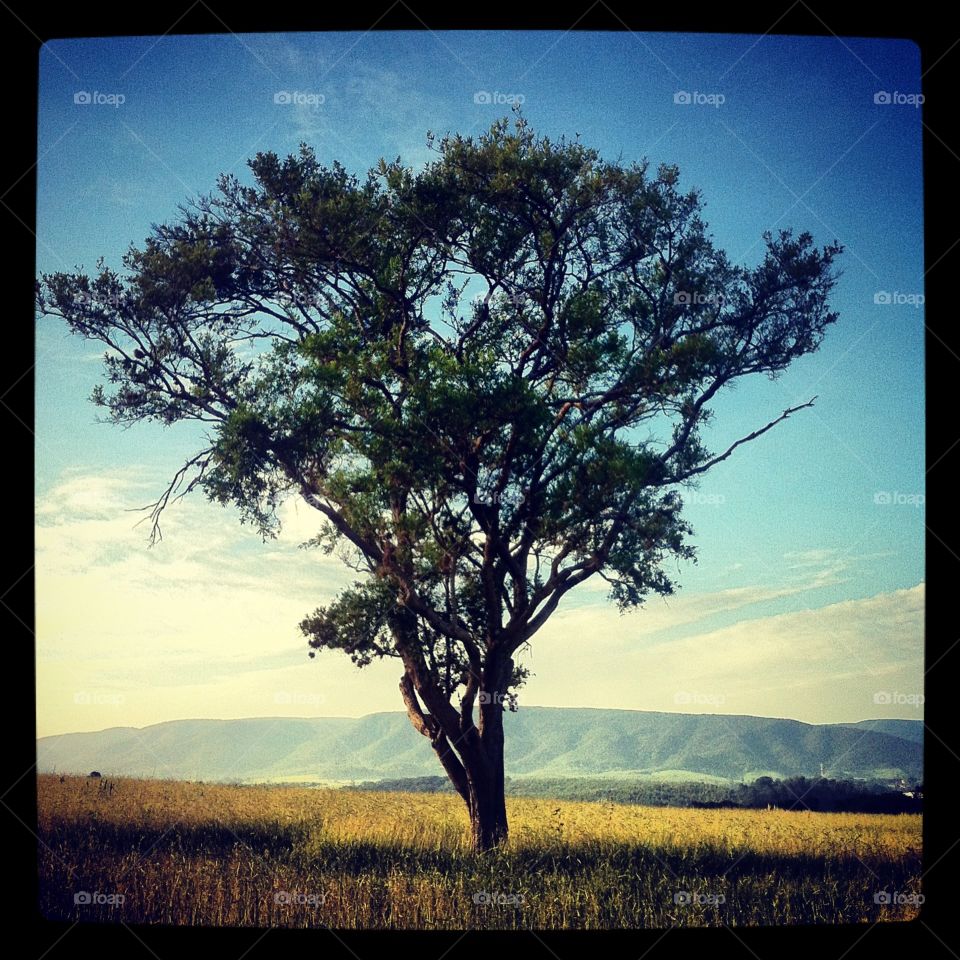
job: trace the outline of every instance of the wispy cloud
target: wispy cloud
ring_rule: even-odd
[[[38,726],[43,733],[149,723],[179,717],[354,715],[399,708],[396,664],[388,661],[358,672],[345,656],[325,652],[312,662],[296,625],[307,612],[331,599],[354,575],[335,557],[297,547],[319,531],[319,514],[295,499],[283,504],[279,539],[265,543],[231,511],[193,494],[167,511],[163,541],[150,549],[136,509],[155,497],[163,480],[133,466],[105,473],[71,472],[36,501]],[[830,549],[785,556],[783,581],[678,596],[622,617],[594,593],[593,601],[558,613],[534,640],[524,660],[537,674],[521,693],[521,702],[780,715],[812,720],[838,720],[895,714],[890,707],[874,709],[871,698],[876,690],[915,691],[921,683],[923,586],[818,607],[818,591],[859,560]],[[771,613],[771,606],[786,599],[809,609]]]
[[[299,620],[316,606],[329,601],[349,578],[349,571],[333,557],[296,548],[320,528],[309,507],[288,503],[282,509],[281,537],[266,546],[252,529],[240,525],[235,511],[222,509],[195,494],[167,509],[163,541],[148,549],[146,529],[137,510],[156,496],[161,481],[133,468],[106,474],[75,473],[37,499],[36,559],[39,714],[42,726],[73,726],[73,695],[78,690],[136,691],[153,686],[149,713],[159,719],[169,714],[159,688],[177,686],[187,688],[236,675],[255,673],[268,678],[271,671],[299,665],[307,678],[306,643],[296,628]],[[91,705],[85,704],[80,719],[93,715]],[[352,670],[345,658],[339,669]]]
[[[552,702],[645,709],[781,716],[816,722],[860,720],[867,717],[922,716],[915,703],[875,702],[875,693],[921,694],[923,681],[923,616],[925,585],[921,583],[911,588],[776,615],[744,617],[732,624],[665,639],[654,636],[669,625],[697,622],[721,610],[738,609],[777,594],[763,587],[694,596],[671,607],[670,623],[661,609],[620,618],[611,611],[579,610],[552,623],[529,660],[539,677],[529,686],[529,702],[544,702],[547,689]],[[541,649],[549,644],[551,655],[540,683]]]

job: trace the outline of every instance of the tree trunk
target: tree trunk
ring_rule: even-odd
[[[471,832],[474,849],[479,852],[491,849],[505,841],[508,835],[508,827],[505,800],[503,704],[507,680],[512,661],[506,665],[495,661],[488,665],[485,680],[486,689],[479,702],[479,764],[468,763],[466,767],[469,784],[468,808],[471,820]]]
[[[417,731],[428,738],[449,779],[466,804],[469,815],[472,847],[477,853],[494,849],[507,838],[508,828],[505,802],[503,706],[505,691],[512,667],[509,657],[504,665],[498,659],[487,664],[479,704],[479,725],[473,726],[471,711],[464,715],[457,715],[422,666],[410,652],[413,646],[410,635],[415,628],[415,620],[398,615],[393,623],[397,646],[404,659],[405,672],[400,681],[400,690],[411,722]]]
[[[414,712],[411,717],[422,732],[432,732],[431,743],[450,780],[465,802],[470,820],[471,846],[478,853],[493,849],[508,838],[508,828],[505,798],[503,709],[500,703],[493,699],[480,705],[480,726],[451,740],[433,725],[434,721]],[[408,681],[400,683],[409,704],[416,702],[410,697],[411,685]],[[421,726],[415,721],[424,720]]]
[[[470,820],[472,846],[475,852],[480,853],[493,849],[506,840],[508,831],[506,816],[502,778],[498,787],[497,781],[491,770],[486,770],[479,774],[468,771],[469,787],[467,804]]]

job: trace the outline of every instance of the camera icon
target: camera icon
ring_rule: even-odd
[[[73,100],[74,104],[87,105],[92,103],[92,95],[87,91],[78,91],[74,93]]]
[[[488,104],[492,103],[492,95],[487,91],[476,91],[473,98],[475,104]]]
[[[679,291],[674,294],[673,301],[674,305],[688,305],[693,302],[693,297],[689,292],[683,291]]]
[[[74,905],[89,905],[92,901],[92,896],[89,892],[81,891],[74,894]]]
[[[873,301],[875,305],[888,305],[892,303],[893,299],[891,292],[885,291],[877,291],[874,295]]]
[[[692,96],[689,92],[680,90],[674,93],[673,100],[674,104],[688,105],[692,103]]]
[[[290,92],[284,90],[275,93],[272,101],[276,104],[289,105],[292,101],[292,96]]]
[[[292,901],[291,895],[286,891],[280,891],[275,894],[274,899],[275,904],[284,905],[290,904]]]
[[[684,891],[679,891],[674,894],[673,900],[674,904],[681,905],[689,905],[694,901],[691,893]]]
[[[892,102],[891,94],[886,91],[879,91],[874,93],[873,101],[875,104],[886,105]]]
[[[891,694],[886,691],[879,691],[874,693],[873,700],[874,704],[891,704],[893,699]]]
[[[91,695],[87,692],[83,691],[79,691],[74,694],[73,700],[75,704],[87,705],[91,703],[92,701]]]
[[[888,905],[892,903],[892,897],[890,893],[882,890],[881,892],[875,893],[873,898],[875,904],[884,904]]]

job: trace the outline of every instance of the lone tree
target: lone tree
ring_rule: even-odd
[[[105,381],[92,395],[114,423],[198,421],[208,426],[205,445],[179,468],[151,510],[153,539],[167,503],[200,486],[213,501],[234,503],[265,537],[277,533],[276,506],[288,495],[300,495],[322,518],[314,545],[339,552],[361,579],[300,623],[312,650],[341,649],[360,667],[387,656],[402,663],[400,689],[411,723],[429,742],[469,812],[473,845],[484,851],[506,838],[503,719],[527,673],[515,658],[571,589],[592,577],[603,577],[621,610],[675,590],[662,565],[670,557],[693,557],[677,489],[812,401],[789,409],[722,451],[709,452],[700,438],[712,401],[725,385],[749,374],[777,375],[796,358],[816,350],[836,314],[827,307],[839,244],[816,248],[809,234],[766,233],[763,260],[753,268],[738,267],[710,242],[698,192],[680,192],[676,167],[608,162],[579,142],[538,137],[522,117],[498,121],[480,138],[427,135],[436,157],[419,172],[383,160],[362,181],[337,164],[324,168],[307,145],[286,159],[263,152],[250,161],[253,186],[222,175],[213,194],[180,207],[177,222],[153,227],[142,248],[130,247],[120,274],[98,262],[96,274],[42,274],[36,293],[40,312],[63,318],[74,333],[105,344]]]

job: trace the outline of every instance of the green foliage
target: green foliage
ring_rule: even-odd
[[[356,666],[366,666],[378,657],[396,655],[392,647],[389,631],[390,621],[396,610],[396,602],[385,580],[374,580],[367,584],[355,584],[354,588],[344,591],[330,607],[318,610],[301,622],[300,629],[309,638],[310,656],[318,649],[340,649],[348,653]]]
[[[95,275],[57,273],[40,277],[38,308],[63,318],[75,333],[106,345],[105,379],[93,396],[114,423],[198,421],[206,425],[211,442],[185,465],[154,507],[154,523],[171,498],[199,486],[213,501],[235,504],[265,537],[276,532],[276,508],[287,495],[298,495],[318,510],[321,534],[309,542],[339,548],[365,579],[301,624],[312,649],[339,649],[360,665],[400,653],[420,695],[454,697],[472,675],[500,687],[521,682],[525,673],[512,659],[573,587],[601,575],[622,610],[676,589],[664,562],[694,556],[677,491],[733,451],[711,453],[699,437],[717,392],[745,375],[777,376],[797,357],[816,349],[836,315],[827,307],[839,245],[816,248],[809,234],[766,234],[763,260],[753,268],[733,265],[707,234],[699,193],[681,190],[677,167],[609,162],[577,140],[539,138],[522,118],[498,121],[481,137],[429,137],[435,158],[418,172],[384,160],[362,180],[337,164],[324,168],[307,145],[288,158],[261,152],[249,163],[252,183],[225,174],[215,193],[181,209],[178,221],[157,226],[141,248],[130,247],[120,273],[99,265]]]

